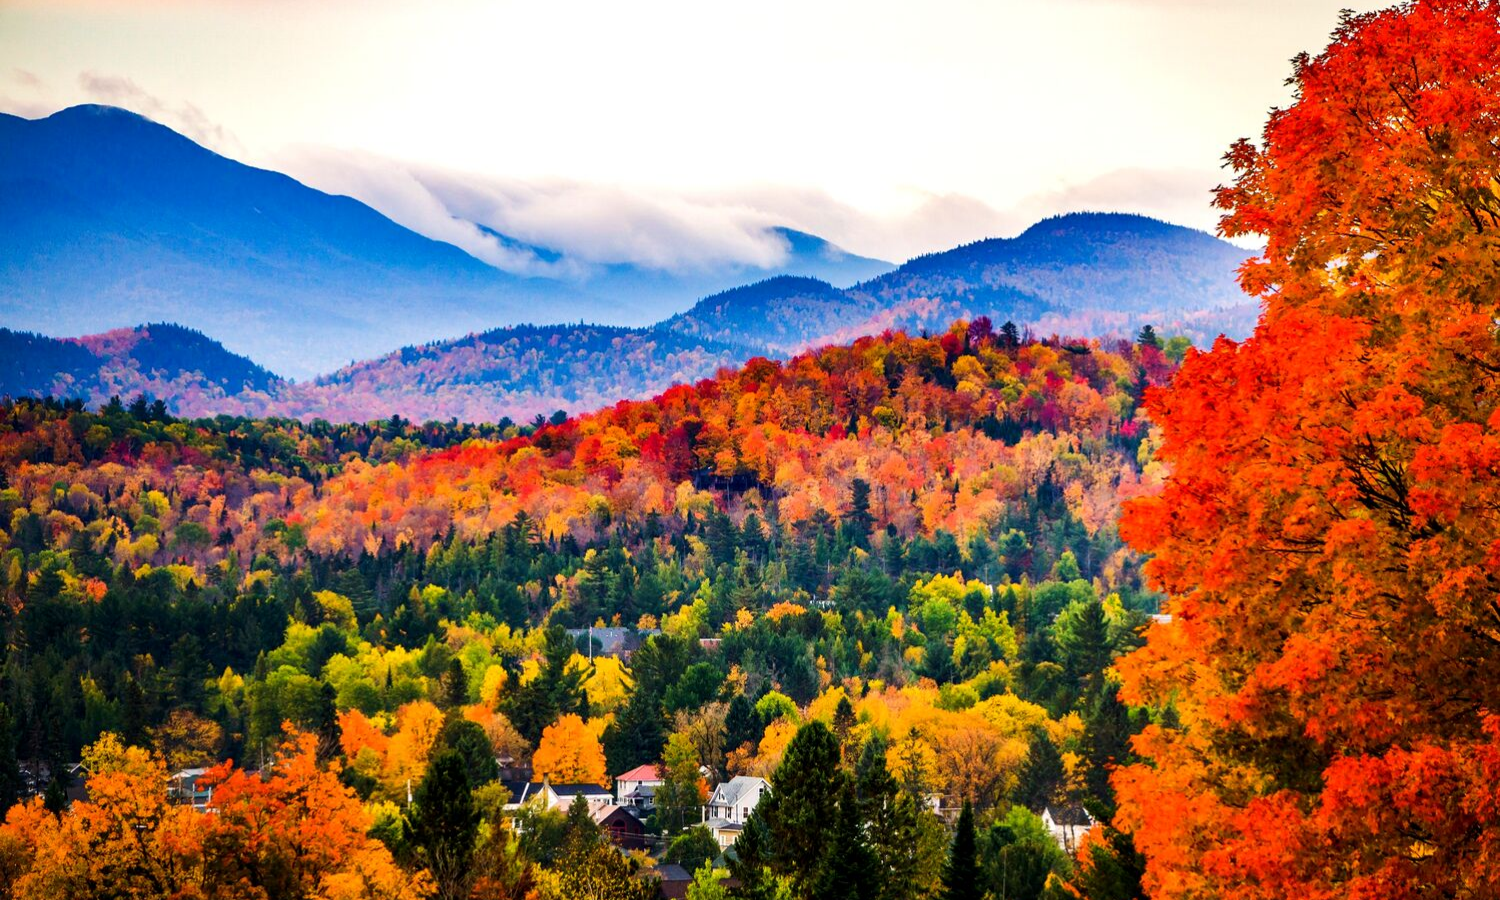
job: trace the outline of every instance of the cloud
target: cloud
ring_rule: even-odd
[[[79,75],[79,85],[84,94],[96,102],[127,108],[157,122],[168,126],[212,150],[227,155],[242,148],[237,138],[229,131],[213,121],[201,110],[190,102],[172,105],[143,89],[130,78],[85,71]]]
[[[277,153],[266,163],[323,190],[355,197],[416,232],[453,244],[497,268],[519,274],[585,282],[601,266],[628,265],[666,272],[709,272],[736,267],[772,269],[784,262],[788,246],[770,229],[783,226],[815,234],[849,251],[896,262],[989,237],[1011,236],[1044,217],[1075,211],[1137,212],[1212,232],[1218,216],[1210,205],[1212,188],[1222,180],[1221,172],[1204,169],[1124,168],[1031,194],[1005,210],[964,194],[908,190],[904,207],[877,213],[848,204],[819,189],[764,185],[714,191],[653,189],[552,178],[536,179],[470,174],[392,160],[367,153],[303,146]]]
[[[1211,232],[1217,228],[1219,214],[1212,206],[1212,189],[1226,180],[1223,172],[1209,169],[1177,168],[1161,169],[1132,167],[1113,170],[1086,180],[1035,193],[1025,198],[1016,208],[1017,214],[1034,219],[1062,212],[1084,210],[1140,213]]]
[[[520,274],[585,280],[594,267],[625,264],[663,271],[710,271],[728,266],[774,267],[785,259],[787,244],[768,229],[784,223],[773,214],[731,199],[669,191],[649,192],[628,187],[554,179],[531,180],[455,173],[431,167],[401,163],[364,153],[298,146],[274,155],[268,163],[319,189],[353,196],[413,230],[456,245],[495,267]]]

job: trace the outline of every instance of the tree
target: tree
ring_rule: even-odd
[[[1210,352],[1190,355],[1168,389],[1149,392],[1147,407],[1163,438],[1157,457],[1171,472],[1160,494],[1129,505],[1121,535],[1151,558],[1148,575],[1169,597],[1173,623],[1151,628],[1146,647],[1120,662],[1126,703],[1176,709],[1181,726],[1149,726],[1133,745],[1144,761],[1115,773],[1121,824],[1147,859],[1146,889],[1157,898],[1500,896],[1500,810],[1492,801],[1500,767],[1500,680],[1494,677],[1500,524],[1500,349],[1494,334],[1500,231],[1500,152],[1493,120],[1500,101],[1500,15],[1485,0],[1418,0],[1382,12],[1344,15],[1326,51],[1294,60],[1294,103],[1271,114],[1259,145],[1242,140],[1227,155],[1236,178],[1218,193],[1224,234],[1264,239],[1265,252],[1242,270],[1242,285],[1264,305],[1255,333],[1240,345],[1221,338]]]
[[[1148,323],[1141,328],[1136,339],[1136,343],[1141,346],[1148,346],[1158,349],[1162,349],[1162,341],[1153,326]]]
[[[160,726],[148,729],[156,751],[164,761],[169,770],[174,772],[185,768],[210,765],[217,761],[224,738],[223,729],[219,724],[185,709],[177,709],[172,712]]]
[[[407,820],[412,842],[419,850],[423,861],[437,883],[439,896],[445,900],[456,900],[467,895],[470,864],[473,854],[479,822],[463,757],[453,750],[444,750],[431,760],[427,773],[417,790]]]
[[[702,825],[696,825],[678,834],[667,847],[662,857],[664,861],[681,865],[688,871],[693,872],[712,861],[720,855],[720,848],[710,829]]]
[[[586,673],[569,665],[574,652],[574,643],[561,625],[547,628],[540,670],[537,675],[525,684],[520,684],[506,696],[502,710],[520,734],[532,745],[536,745],[544,728],[564,714],[585,714],[587,710],[586,697],[582,685]]]
[[[687,900],[728,900],[730,894],[727,888],[721,883],[727,874],[723,870],[715,868],[711,865],[704,865],[695,870],[692,883],[688,887],[686,895]]]
[[[1030,810],[1039,811],[1055,801],[1066,777],[1066,770],[1060,754],[1045,730],[1038,726],[1031,731],[1027,760],[1021,771],[1013,797],[1016,803]]]
[[[705,799],[698,754],[690,740],[684,734],[674,733],[669,739],[660,768],[662,783],[656,790],[654,798],[657,806],[656,816],[659,829],[664,836],[670,837],[678,834],[689,824],[697,820],[699,811]]]
[[[607,781],[604,752],[601,745],[579,716],[567,713],[545,729],[532,761],[535,777],[561,784],[588,784],[605,785]]]
[[[448,721],[439,734],[435,746],[435,750],[447,749],[456,752],[462,759],[471,784],[475,788],[496,780],[500,774],[494,747],[484,727],[473,720],[456,718]]]
[[[449,662],[447,670],[443,674],[440,680],[440,687],[443,700],[447,707],[454,708],[462,707],[468,703],[468,685],[467,676],[462,661],[454,656]]]
[[[983,839],[984,851],[980,855],[985,882],[990,893],[998,900],[1030,900],[1041,896],[1050,878],[1055,874],[1065,874],[1068,870],[1068,857],[1048,832],[1042,821],[1036,814],[1014,806],[1002,819],[991,826]]]
[[[807,890],[816,878],[823,856],[823,836],[833,830],[844,776],[839,768],[840,758],[838,743],[831,731],[818,720],[803,725],[791,740],[771,780],[772,791],[759,805],[771,834],[772,858],[776,869],[789,875],[798,890]]]
[[[832,831],[826,836],[826,845],[811,896],[817,900],[865,900],[876,896],[880,887],[877,866],[878,861],[865,836],[858,796],[846,778],[838,803],[837,814]]]
[[[770,848],[771,834],[760,808],[756,808],[744,824],[740,834],[733,846],[734,852],[729,859],[729,869],[737,884],[731,893],[735,897],[744,900],[773,900],[777,895],[776,884],[770,870],[772,853]]]
[[[973,813],[970,803],[965,801],[962,806],[954,838],[942,878],[942,900],[979,900],[983,893],[977,859],[977,847]]]

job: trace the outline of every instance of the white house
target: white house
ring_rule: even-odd
[[[615,777],[616,801],[620,806],[634,807],[643,810],[650,810],[655,806],[654,793],[663,783],[658,767],[649,764],[639,766]]]
[[[1096,824],[1089,813],[1081,806],[1076,804],[1062,807],[1047,806],[1043,811],[1041,818],[1048,831],[1063,850],[1071,855],[1076,852],[1079,839]]]
[[[599,807],[613,805],[613,795],[605,788],[592,784],[552,784],[545,779],[541,782],[503,782],[511,795],[505,809],[516,809],[528,802],[539,801],[545,808],[567,810],[576,796],[582,795],[592,810]]]
[[[733,845],[744,825],[770,787],[765,779],[749,776],[737,776],[728,781],[719,784],[703,809],[703,824],[712,832],[722,849]]]

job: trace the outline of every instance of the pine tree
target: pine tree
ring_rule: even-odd
[[[982,894],[977,856],[977,844],[972,809],[966,800],[962,807],[949,857],[943,872],[941,900],[979,900]]]
[[[1045,730],[1037,726],[1032,730],[1028,755],[1019,777],[1013,796],[1017,804],[1030,810],[1040,811],[1056,799],[1056,794],[1065,777],[1065,768],[1060,754]]]
[[[452,750],[444,750],[430,761],[426,775],[417,790],[412,806],[407,815],[408,828],[413,842],[436,883],[440,900],[456,900],[466,895],[469,864],[472,856],[480,819],[473,802],[469,780],[462,757]]]
[[[814,720],[802,726],[790,742],[772,779],[772,792],[760,803],[771,835],[776,869],[790,876],[797,891],[806,892],[817,877],[823,854],[823,838],[834,826],[844,776],[839,769],[839,747],[833,733],[819,721]]]
[[[440,684],[443,701],[449,708],[458,708],[468,704],[468,688],[467,677],[463,663],[455,656],[449,662],[447,669],[442,675]]]
[[[341,734],[336,703],[336,689],[329,683],[325,681],[320,686],[312,723],[313,729],[318,738],[317,759],[325,762],[338,756],[341,749]]]
[[[837,814],[833,829],[827,834],[825,850],[811,895],[814,900],[864,900],[876,896],[879,886],[877,876],[878,858],[871,848],[865,836],[858,797],[846,780],[838,802]]]
[[[729,857],[728,863],[730,872],[737,882],[737,886],[731,891],[731,896],[745,900],[772,900],[777,896],[776,885],[769,868],[771,857],[770,844],[771,840],[770,831],[758,808],[746,821]]]

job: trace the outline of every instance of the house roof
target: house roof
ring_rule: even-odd
[[[596,824],[602,825],[612,819],[627,820],[632,823],[637,823],[641,821],[625,807],[610,805],[594,807],[590,814]]]
[[[1094,820],[1082,806],[1074,804],[1060,807],[1048,806],[1045,810],[1046,814],[1058,825],[1074,827],[1090,827],[1094,824]]]
[[[554,793],[560,796],[571,796],[578,795],[608,797],[612,796],[611,792],[600,785],[587,783],[571,784],[548,784]],[[542,784],[533,782],[533,789],[539,789]]]
[[[662,780],[657,766],[653,764],[644,764],[636,767],[615,777],[616,782],[627,781],[658,781]]]
[[[668,863],[655,865],[648,872],[657,876],[664,882],[676,882],[691,881],[693,877],[682,865]]]
[[[743,796],[749,793],[766,787],[768,783],[765,779],[753,776],[737,776],[726,782],[720,783],[714,793],[712,801],[735,806]]]

